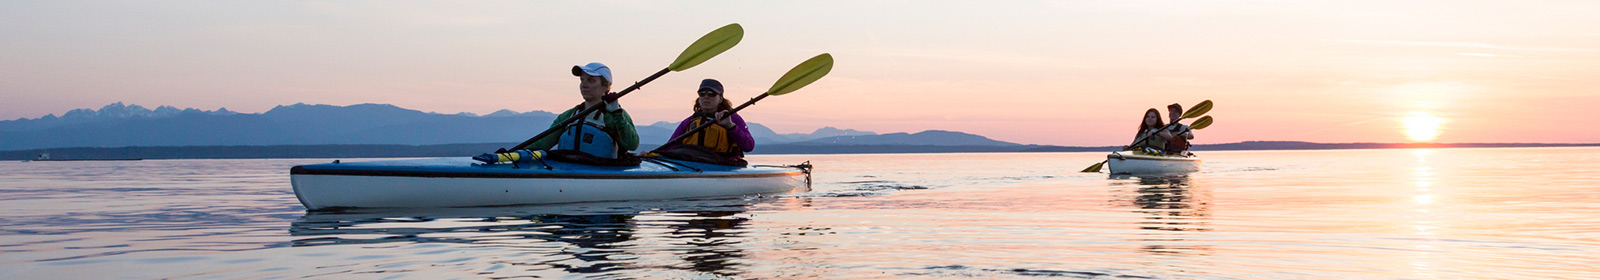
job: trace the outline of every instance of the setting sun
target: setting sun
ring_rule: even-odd
[[[1434,140],[1440,132],[1439,129],[1443,120],[1430,114],[1421,112],[1412,112],[1409,116],[1402,118],[1405,128],[1405,133],[1410,140],[1420,142],[1424,142]]]

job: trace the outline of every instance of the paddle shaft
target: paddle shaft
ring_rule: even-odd
[[[1153,136],[1157,133],[1151,133],[1153,134],[1142,135],[1132,142],[1129,146],[1136,145],[1142,141],[1146,140],[1149,136]],[[1182,120],[1181,118],[1179,121],[1175,121],[1172,123],[1162,127],[1161,131],[1169,130],[1182,123],[1178,122]]]
[[[695,134],[708,128],[712,125],[717,125],[716,123],[721,121],[724,118],[730,118],[735,113],[771,95],[764,93],[731,110],[720,118],[708,123],[703,124],[687,131],[680,135],[671,139],[650,152],[653,153],[682,140],[682,139]]]
[[[517,145],[509,150],[513,151],[523,149],[537,141],[569,125],[578,120],[582,119],[591,113],[605,107],[604,105],[597,105],[586,109],[570,117],[559,124],[551,127],[545,131]],[[665,68],[617,93],[616,98],[619,99],[623,96],[662,76],[671,71],[671,68]]]

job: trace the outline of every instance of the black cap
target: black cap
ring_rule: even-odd
[[[700,85],[699,90],[703,91],[704,90],[709,89],[715,92],[719,95],[723,95],[724,91],[722,84],[718,81],[714,79],[704,79]]]

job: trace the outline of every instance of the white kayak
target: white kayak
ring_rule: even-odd
[[[298,199],[309,210],[336,208],[383,208],[462,207],[564,203],[604,201],[645,200],[732,196],[803,191],[810,189],[809,164],[793,166],[728,166],[667,159],[646,160],[638,166],[618,167],[584,165],[551,161],[514,164],[484,164],[467,157],[316,164],[296,166],[291,169],[291,183]]]
[[[1108,167],[1111,174],[1163,174],[1186,173],[1199,171],[1202,162],[1200,158],[1191,154],[1187,156],[1165,155],[1153,155],[1131,151],[1121,151],[1112,153],[1107,156]]]

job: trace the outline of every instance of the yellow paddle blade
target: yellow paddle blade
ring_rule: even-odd
[[[1107,161],[1104,161],[1097,163],[1081,171],[1081,172],[1088,173],[1098,173],[1102,167],[1103,165],[1107,163]]]
[[[1213,120],[1212,116],[1205,116],[1193,122],[1190,126],[1190,129],[1195,130],[1199,130],[1207,127],[1212,124]]]
[[[798,65],[789,71],[778,80],[766,93],[775,96],[784,94],[798,89],[804,87],[826,75],[831,71],[834,62],[831,54],[823,53],[812,58]]]
[[[745,32],[739,24],[733,23],[717,29],[703,36],[688,47],[668,68],[673,71],[682,71],[698,65],[722,53],[738,44]]]
[[[1183,119],[1198,117],[1207,113],[1212,109],[1213,103],[1211,100],[1206,100],[1192,107],[1182,115]]]

